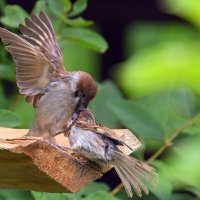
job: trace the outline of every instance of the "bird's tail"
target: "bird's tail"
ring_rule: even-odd
[[[149,183],[154,186],[156,185],[155,180],[156,173],[154,168],[145,163],[124,154],[118,151],[115,151],[114,156],[113,164],[115,169],[119,176],[122,182],[129,197],[133,197],[132,188],[140,198],[142,195],[142,190],[146,194],[150,193],[149,192],[145,184],[145,183]]]

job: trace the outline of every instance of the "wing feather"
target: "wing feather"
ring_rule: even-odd
[[[113,140],[119,144],[127,146],[128,148],[132,150],[133,148],[128,145],[130,144],[128,144],[124,141],[112,130],[104,126],[99,124],[93,119],[89,119],[85,120],[85,118],[80,119],[80,117],[76,122],[76,126],[77,126],[83,129],[92,131],[109,138]]]
[[[19,27],[20,30],[23,35],[18,35],[14,34],[3,28],[0,28],[0,37],[3,43],[7,45],[6,50],[10,52],[16,65],[16,70],[17,84],[19,88],[20,93],[24,95],[27,102],[31,103],[35,105],[49,84],[51,79],[55,73],[60,77],[65,71],[62,62],[62,56],[61,51],[56,40],[55,32],[51,23],[49,19],[45,13],[41,11],[38,16],[34,14],[31,15],[30,19],[26,18],[25,21],[25,25],[20,24]]]
[[[56,40],[56,37],[55,32],[51,23],[49,19],[45,13],[41,11],[38,16],[34,14],[32,14],[30,19],[26,18],[25,21],[25,25],[21,24],[20,24],[19,28],[22,33],[25,40],[38,47],[46,58],[55,65],[56,69],[59,73],[63,73],[65,72],[64,67],[62,61],[62,54],[59,46]]]
[[[7,45],[6,50],[11,53],[12,56],[16,65],[17,84],[19,88],[20,93],[26,96],[33,96],[35,95],[44,93],[45,90],[49,83],[50,79],[52,75],[50,71],[56,70],[53,64],[49,62],[45,56],[41,53],[39,49],[36,48],[31,44],[19,36],[3,28],[0,28],[0,39],[1,37],[3,43]],[[31,98],[26,98],[29,99]]]

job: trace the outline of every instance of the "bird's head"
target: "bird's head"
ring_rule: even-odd
[[[75,98],[77,98],[78,99],[77,110],[79,109],[83,109],[87,108],[87,107],[89,103],[95,96],[97,92],[97,85],[95,81],[88,73],[84,72],[78,72],[80,73],[80,77],[77,83],[77,85],[75,93],[74,92]]]

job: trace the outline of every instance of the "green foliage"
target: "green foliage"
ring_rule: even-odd
[[[200,4],[194,0],[161,0],[162,8],[192,23],[197,27],[188,26],[183,23],[168,23],[164,24],[152,23],[139,23],[129,27],[125,35],[125,51],[127,58],[115,73],[116,81],[121,90],[110,79],[99,84],[98,93],[90,106],[96,117],[97,121],[111,128],[127,128],[133,131],[140,139],[143,145],[143,150],[137,153],[139,158],[150,157],[151,164],[158,170],[158,184],[156,188],[149,187],[150,195],[141,197],[143,199],[154,200],[191,200],[200,198],[200,177],[199,172],[200,158],[199,154],[200,132],[200,107],[200,58],[199,53],[200,45],[199,26]],[[88,26],[94,23],[90,20],[86,20],[79,15],[87,8],[88,0],[60,0],[56,1],[48,0],[37,0],[33,11],[37,13],[41,10],[45,11],[53,22],[63,54],[63,60],[66,70],[81,70],[86,71],[96,78],[100,78],[99,67],[99,53],[103,53],[109,48],[103,37]],[[34,110],[31,105],[27,104],[22,96],[15,92],[15,70],[9,54],[5,52],[4,46],[0,44],[0,126],[8,127],[29,128],[34,115]],[[123,189],[114,196],[109,193],[109,188],[106,184],[94,182],[74,194],[68,194],[32,192],[19,190],[0,190],[0,200],[21,200],[25,199],[29,200],[99,200],[108,199],[115,200],[120,199],[129,200]],[[6,1],[0,1],[0,9],[2,13],[0,20],[2,25],[15,31],[19,23],[23,23],[24,18],[29,14],[17,5],[6,5]],[[6,90],[8,88],[7,83],[13,86],[13,93],[9,94]],[[134,196],[133,199],[142,199]]]
[[[15,28],[17,28],[19,24],[23,22],[24,18],[28,16],[27,12],[20,7],[21,6],[15,5],[6,5],[4,9],[4,16],[2,16],[0,20],[2,24],[8,27]]]
[[[8,189],[4,190],[6,189],[0,189],[0,200],[24,200],[22,199],[27,200],[34,200],[34,199],[29,191],[20,190]]]
[[[72,17],[76,16],[80,14],[84,11],[85,11],[85,10],[87,7],[87,2],[89,1],[85,0],[78,0],[73,4],[73,8],[69,14],[70,17]]]
[[[82,28],[68,28],[64,29],[61,35],[63,36],[60,38],[72,41],[78,44],[88,48],[94,50],[98,52],[102,52],[103,53],[108,48],[107,44],[103,38],[98,34],[90,30]]]
[[[13,66],[8,64],[0,64],[0,79],[5,80],[7,80],[11,81],[15,80],[15,74]]]
[[[140,136],[144,137],[146,139],[150,138],[153,139],[163,139],[163,135],[164,133],[163,129],[161,125],[148,111],[144,108],[133,101],[127,100],[115,100],[117,101],[113,101],[109,104],[112,110],[121,122],[128,128],[135,132]]]
[[[167,12],[175,14],[187,20],[197,26],[200,27],[200,1],[196,0],[161,0],[164,2],[163,7]]]
[[[104,82],[100,85],[99,86],[97,95],[91,104],[91,108],[94,113],[96,117],[96,120],[101,123],[104,124],[109,127],[116,127],[117,125],[118,120],[116,116],[111,109],[109,105],[110,102],[115,99],[121,99],[122,97],[122,95],[116,86],[111,81],[108,81]]]
[[[0,109],[0,127],[16,127],[20,125],[21,124],[21,120],[18,115],[10,111],[2,109]]]

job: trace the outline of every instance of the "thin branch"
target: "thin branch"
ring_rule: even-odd
[[[173,142],[183,131],[184,130],[192,125],[200,118],[200,114],[199,113],[194,116],[194,117],[189,120],[184,124],[175,130],[175,132],[171,134],[171,136],[167,139],[165,140],[163,145],[145,162],[148,164],[150,164],[155,160],[167,149],[172,146]],[[123,187],[123,184],[121,183],[117,185],[111,192],[112,195],[116,195]]]

